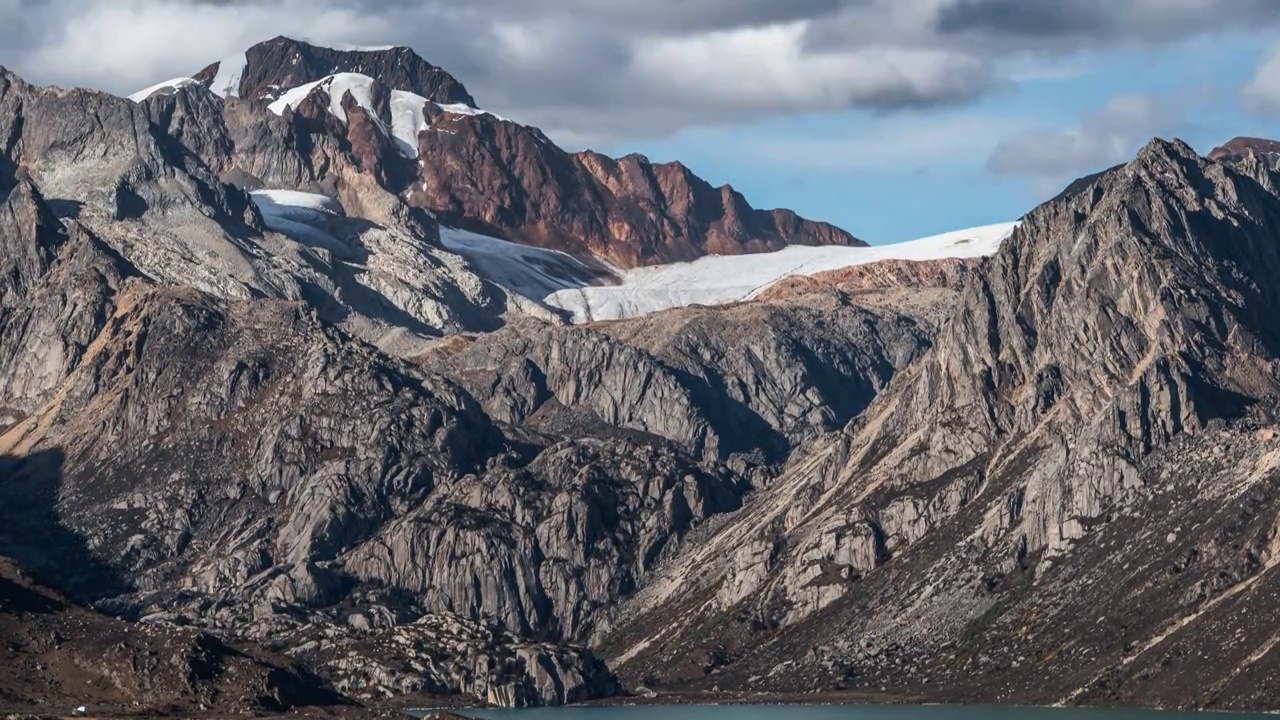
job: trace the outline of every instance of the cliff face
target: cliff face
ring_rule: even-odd
[[[840,297],[805,297],[803,302],[753,303],[725,309],[688,308],[637,319],[588,327],[553,327],[540,324],[519,325],[475,339],[461,347],[426,354],[421,360],[459,380],[493,417],[510,424],[553,428],[575,416],[575,433],[595,428],[620,428],[664,438],[709,461],[742,463],[760,470],[782,461],[792,449],[817,434],[837,429],[859,414],[882,388],[929,345],[931,330],[912,316],[894,310],[861,308]]]

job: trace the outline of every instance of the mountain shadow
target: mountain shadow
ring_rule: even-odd
[[[59,449],[38,451],[25,456],[0,455],[0,549],[0,554],[11,557],[40,580],[59,589],[77,600],[91,601],[120,594],[129,589],[113,568],[94,554],[81,534],[64,522],[58,506],[64,479],[65,454]]]

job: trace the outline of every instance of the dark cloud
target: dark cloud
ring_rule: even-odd
[[[1270,0],[1070,0],[957,0],[943,6],[937,14],[934,27],[941,36],[971,35],[1001,43],[1040,45],[1041,49],[1077,48],[1084,46],[1130,42],[1163,42],[1230,27],[1248,27],[1280,21],[1280,3]]]
[[[1057,2],[1038,2],[1034,0],[967,0],[944,8],[937,18],[936,27],[943,34],[967,32],[978,32],[986,34],[1009,34],[1023,36],[1075,36],[1108,33],[1112,28],[1105,13],[1101,11],[1102,4],[1093,0],[1077,0],[1071,3]]]
[[[550,17],[566,17],[583,18],[618,29],[684,33],[751,27],[802,20],[821,19],[858,3],[854,0],[647,0],[643,2],[620,2],[616,0],[549,0],[545,2],[529,2],[525,0],[474,0],[470,5],[501,14],[506,18],[543,19]],[[407,0],[388,0],[393,3],[407,4]]]

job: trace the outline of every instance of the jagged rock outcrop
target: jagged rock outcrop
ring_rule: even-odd
[[[683,308],[642,318],[590,327],[558,327],[528,322],[423,356],[429,365],[460,380],[493,416],[507,423],[554,427],[561,407],[579,411],[604,428],[622,427],[676,441],[696,456],[722,460],[741,455],[751,464],[778,463],[793,446],[818,433],[836,429],[858,414],[887,382],[928,346],[930,331],[910,317],[890,310],[867,310],[835,295],[790,302],[744,304],[727,308]]]
[[[587,648],[528,642],[499,630],[453,616],[428,614],[409,624],[374,627],[363,613],[352,613],[342,628],[312,624],[299,631],[302,637],[317,638],[300,644],[291,638],[300,655],[311,657],[327,676],[335,678],[335,687],[355,697],[371,701],[387,697],[444,694],[458,690],[492,706],[512,708],[548,705],[562,705],[618,695],[623,690],[602,662]]]
[[[19,171],[30,176],[46,197],[59,203],[65,216],[87,215],[124,226],[147,217],[163,218],[174,235],[206,235],[225,238],[262,227],[246,193],[220,183],[198,159],[154,134],[147,117],[134,103],[101,92],[33,87],[6,70],[0,69],[0,136],[6,137],[2,163],[9,175]]]
[[[671,554],[684,536],[709,517],[738,509],[745,486],[729,472],[701,467],[660,444],[617,438],[610,440],[569,440],[547,448],[525,467],[499,468],[452,485],[387,527],[376,540],[351,553],[344,564],[354,576],[402,588],[424,598],[424,603],[470,617],[486,617],[525,637],[589,639],[609,626],[609,612],[615,600],[640,585],[661,559]]]
[[[36,409],[72,370],[113,311],[114,298],[124,280],[135,271],[81,227],[66,228],[54,217],[53,210],[25,175],[0,182],[0,192],[4,197],[0,212],[0,313],[0,405],[0,428],[7,427]]]
[[[780,447],[792,450],[814,436],[840,427],[861,413],[897,372],[909,366],[930,344],[932,331],[913,316],[891,307],[879,309],[860,304],[841,294],[824,294],[795,299],[746,303],[724,308],[683,308],[602,326],[601,331],[628,346],[643,349],[669,368],[707,388],[699,393],[710,400],[716,415],[729,420],[720,422],[726,449],[739,453],[759,451],[768,459],[770,432],[781,437]]]

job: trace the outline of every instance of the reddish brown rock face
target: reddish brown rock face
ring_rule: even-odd
[[[899,289],[919,290],[929,288],[957,291],[982,260],[975,258],[943,258],[923,261],[899,260],[886,260],[824,272],[811,276],[794,276],[783,279],[756,296],[762,300],[779,300],[798,295],[825,290],[836,290],[849,293]]]
[[[1263,138],[1237,137],[1216,148],[1209,153],[1208,158],[1212,160],[1219,160],[1225,158],[1241,158],[1252,152],[1265,156],[1274,157],[1280,154],[1280,142]]]
[[[736,254],[773,251],[791,244],[864,245],[857,238],[829,224],[806,220],[787,210],[757,210],[728,185],[716,189],[679,163],[654,164],[638,154],[615,159],[593,152],[565,153],[538,131],[488,115],[470,116],[435,113],[429,129],[420,136],[419,183],[408,194],[410,201],[441,213],[447,219],[493,231],[532,244],[578,253],[589,252],[624,267],[692,260],[708,254]]]

